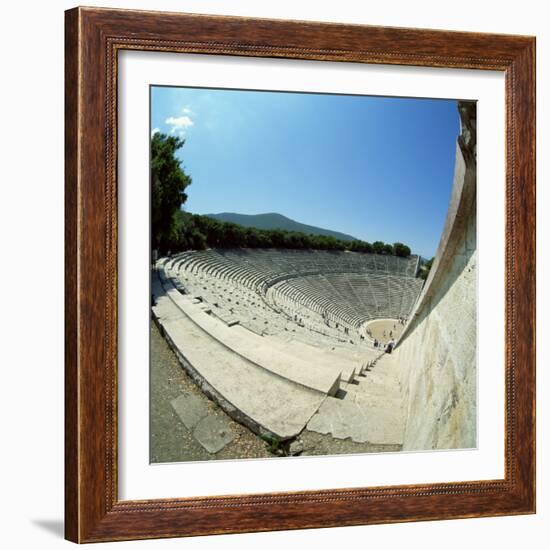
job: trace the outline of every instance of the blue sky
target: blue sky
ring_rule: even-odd
[[[346,233],[367,241],[404,242],[415,252],[429,258],[435,254],[445,219],[453,178],[456,140],[459,130],[459,118],[455,101],[380,97],[163,87],[151,87],[151,130],[183,137],[186,142],[179,154],[184,169],[192,178],[185,210],[200,214],[226,212],[249,214],[276,212],[300,222]]]

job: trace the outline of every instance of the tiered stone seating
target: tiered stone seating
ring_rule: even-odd
[[[230,271],[219,271],[220,275],[224,273],[240,282],[240,275],[252,275],[257,285],[260,280],[269,284],[276,282],[282,278],[312,274],[367,272],[381,272],[399,275],[415,276],[418,265],[418,255],[405,258],[372,254],[364,254],[349,252],[314,251],[263,249],[211,249],[192,253],[185,253],[179,256],[183,266],[190,271],[202,270],[215,273],[225,267]],[[241,269],[246,267],[246,273]]]
[[[376,274],[367,275],[347,274],[333,274],[310,276],[283,281],[274,286],[271,292],[271,300],[291,316],[296,315],[300,318],[308,317],[304,310],[319,314],[317,321],[334,327],[341,331],[345,329],[358,329],[367,321],[377,318],[396,318],[408,316],[423,285],[420,280],[408,277]]]
[[[358,441],[378,441],[382,443],[399,443],[400,410],[395,399],[378,403],[375,395],[379,385],[383,389],[388,372],[381,372],[377,380],[367,368],[381,354],[365,331],[365,324],[372,319],[408,317],[422,288],[422,282],[415,277],[419,259],[341,252],[274,250],[210,250],[188,251],[157,261],[153,287],[154,297],[153,314],[180,361],[205,392],[218,402],[228,413],[258,433],[270,432],[284,439],[294,437],[304,428]],[[394,412],[396,429],[379,433],[376,420],[387,408]],[[361,420],[366,411],[373,421],[367,425]],[[395,382],[392,378],[388,384],[394,388]],[[371,384],[365,387],[365,375]]]
[[[403,441],[406,412],[404,407],[400,388],[399,377],[402,367],[395,362],[395,355],[383,354],[375,360],[375,366],[371,367],[359,385],[343,384],[342,388],[346,393],[345,399],[327,398],[307,425],[307,429],[324,434],[330,434],[336,438],[345,439],[349,438],[356,442],[374,442],[387,445],[400,445]]]
[[[342,252],[259,249],[210,249],[203,251],[187,251],[158,263],[180,292],[191,294],[210,305],[215,316],[227,323],[238,321],[240,325],[260,336],[292,334],[296,339],[308,343],[319,341],[320,334],[328,344],[336,343],[362,346],[370,341],[360,328],[370,319],[408,317],[422,288],[422,282],[414,276],[418,268],[419,257],[403,258],[383,255]]]
[[[227,349],[220,341],[197,325],[169,296],[156,276],[153,280],[153,292],[154,298],[153,313],[168,342],[184,366],[203,391],[218,402],[230,415],[250,428],[257,433],[271,433],[282,439],[287,439],[295,436],[302,431],[309,420],[325,399],[326,394],[307,387],[260,367],[248,359]]]

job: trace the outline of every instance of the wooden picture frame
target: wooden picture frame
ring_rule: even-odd
[[[66,133],[66,232],[65,277],[66,293],[65,396],[66,478],[65,511],[66,538],[75,542],[90,542],[368,524],[535,513],[535,41],[533,37],[227,17],[90,8],[76,8],[66,12]],[[505,478],[467,482],[264,494],[135,501],[120,501],[117,494],[117,134],[117,53],[126,49],[170,52],[354,62],[359,63],[464,68],[504,72],[506,89],[506,225]]]

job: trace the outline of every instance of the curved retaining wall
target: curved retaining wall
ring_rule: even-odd
[[[394,352],[403,368],[401,378],[407,417],[403,446],[403,450],[458,448],[476,447],[476,390],[477,298],[476,201],[476,183],[475,104],[459,103],[462,129],[457,144],[453,189],[445,226],[432,269],[423,291]]]

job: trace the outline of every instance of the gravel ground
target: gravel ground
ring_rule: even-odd
[[[183,369],[155,325],[152,321],[151,326],[151,425],[150,459],[152,463],[179,462],[211,460],[226,460],[246,458],[271,458],[275,456],[268,451],[266,443],[248,429],[230,418],[218,405],[205,396]],[[213,454],[206,451],[194,437],[191,431],[183,424],[170,402],[181,395],[198,397],[207,405],[208,415],[224,418],[234,436],[233,440],[217,453]],[[401,445],[374,445],[367,443],[355,443],[349,439],[341,440],[304,429],[298,438],[302,456],[311,456],[401,451]]]

